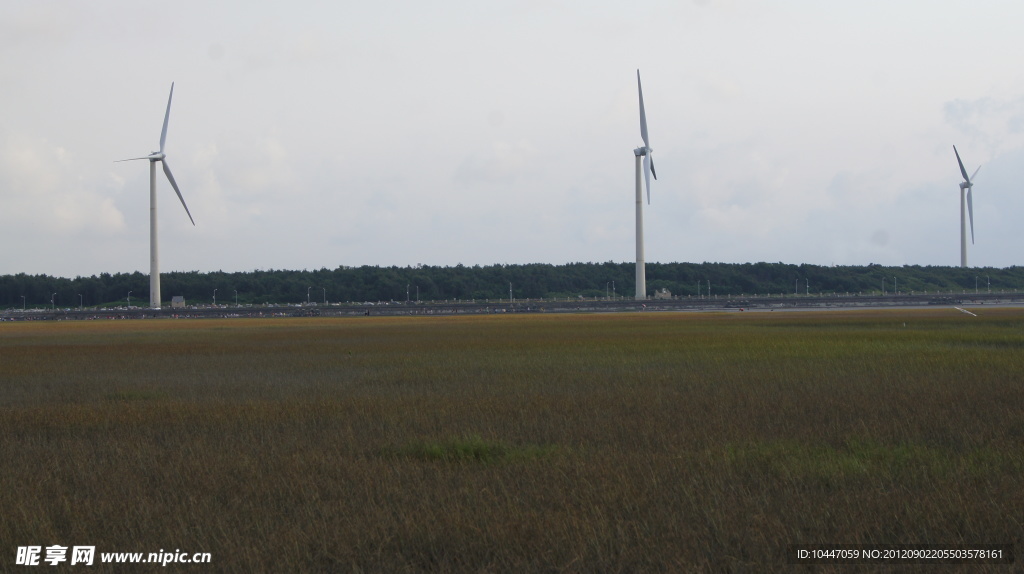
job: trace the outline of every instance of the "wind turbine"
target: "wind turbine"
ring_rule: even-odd
[[[967,213],[970,219],[971,237],[971,243],[974,244],[973,216],[972,193],[973,180],[980,169],[980,165],[969,178],[957,150],[954,145],[954,151],[956,155],[961,173],[964,179],[959,185],[961,193],[960,198],[961,232],[961,267],[967,267],[967,252],[966,229],[967,222],[965,216],[965,194],[966,200]]]
[[[643,171],[646,184],[648,204],[650,203],[650,180],[652,173],[657,180],[652,158],[653,150],[650,146],[639,70],[637,70],[638,90],[639,96],[640,129],[644,146],[633,150],[635,157],[635,191],[636,213],[636,273],[635,300],[646,300],[646,286],[643,236],[643,217],[641,179],[641,157],[643,157]]]
[[[159,309],[161,304],[157,228],[156,171],[156,163],[160,162],[165,175],[175,191],[193,225],[195,224],[168,165],[164,151],[167,132],[168,122],[174,85],[172,82],[161,133],[159,151],[153,152],[147,156],[117,161],[149,160],[150,164],[150,281],[150,308]]]

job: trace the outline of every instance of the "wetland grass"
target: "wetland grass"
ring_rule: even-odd
[[[16,546],[89,544],[101,551],[147,552],[170,548],[213,555],[205,570],[232,572],[601,571],[784,571],[786,545],[801,543],[1013,543],[1020,553],[1024,518],[1024,312],[990,309],[977,318],[934,310],[805,314],[668,314],[96,322],[0,324],[0,570],[13,570]]]

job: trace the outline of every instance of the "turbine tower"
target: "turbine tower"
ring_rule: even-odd
[[[966,234],[967,220],[965,216],[965,196],[967,209],[966,214],[970,218],[971,239],[971,243],[974,244],[973,216],[972,193],[973,182],[972,181],[980,169],[980,165],[969,178],[960,157],[954,145],[953,147],[964,182],[959,183],[960,191],[961,255],[961,267],[967,267],[967,245]]]
[[[149,160],[150,166],[150,308],[159,309],[161,305],[157,228],[156,163],[160,162],[163,170],[168,180],[175,191],[193,225],[195,224],[167,163],[164,151],[167,132],[168,122],[174,85],[172,82],[161,133],[159,151],[153,152],[148,156],[117,161]]]
[[[653,150],[650,146],[639,70],[637,70],[638,90],[639,96],[640,129],[644,146],[633,150],[635,157],[635,192],[636,214],[636,271],[635,300],[646,300],[646,288],[643,231],[643,217],[641,179],[641,157],[643,157],[643,170],[646,183],[648,205],[650,201],[650,180],[652,173],[657,180],[652,158]]]

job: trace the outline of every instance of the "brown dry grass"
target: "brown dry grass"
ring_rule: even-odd
[[[816,314],[686,314],[116,322],[0,325],[0,568],[11,570],[17,545],[90,544],[99,552],[171,549],[213,553],[212,566],[167,566],[228,572],[417,571],[774,571],[797,568],[785,563],[785,545],[799,543],[1016,543],[1019,551],[1024,529],[1024,313],[990,310],[976,319],[944,310]]]

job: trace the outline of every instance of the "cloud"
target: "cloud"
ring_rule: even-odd
[[[532,162],[538,155],[536,148],[526,141],[522,140],[516,143],[493,142],[490,147],[472,153],[464,159],[457,169],[455,175],[455,181],[464,185],[471,185],[481,183],[510,183],[519,179],[533,171]]]
[[[991,156],[1012,147],[1019,147],[1024,144],[1024,95],[1010,99],[1003,99],[988,97],[972,100],[955,100],[947,102],[944,106],[945,121],[969,138],[970,143],[981,146]]]
[[[0,51],[27,49],[29,47],[44,47],[66,43],[73,30],[73,17],[65,7],[54,4],[49,6],[39,3],[23,3],[24,9],[4,10],[0,22]]]
[[[85,172],[75,156],[66,150],[43,139],[24,138],[7,133],[0,141],[0,186],[5,191],[0,197],[0,223],[10,227],[34,231],[44,230],[50,234],[69,235],[85,232],[92,234],[109,235],[124,229],[124,217],[108,192],[118,184],[111,180],[105,185],[81,175]]]

